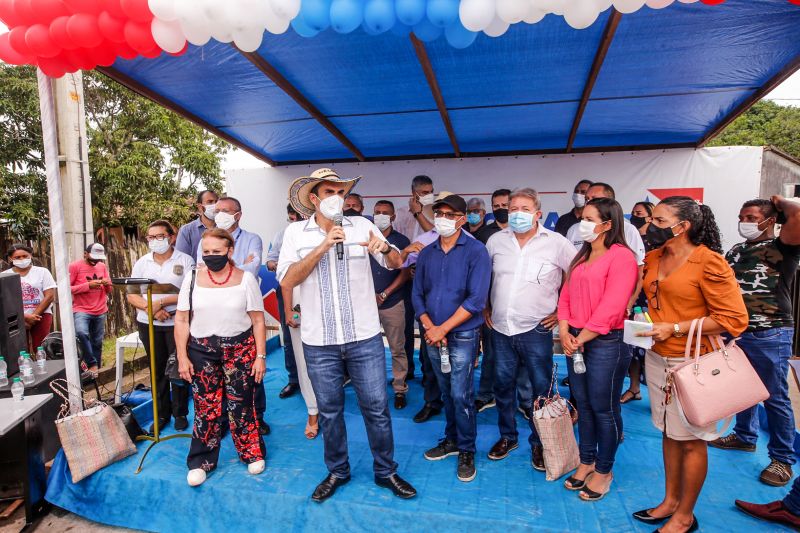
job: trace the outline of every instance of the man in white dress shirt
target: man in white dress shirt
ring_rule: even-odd
[[[393,225],[396,230],[405,236],[413,243],[419,235],[432,230],[434,225],[433,220],[434,186],[430,177],[423,175],[418,175],[412,179],[411,189],[412,193],[407,206],[401,206],[396,211],[396,217]]]
[[[364,420],[374,463],[375,483],[402,498],[413,498],[417,491],[397,474],[398,465],[393,461],[394,447],[386,384],[385,355],[369,257],[373,257],[381,267],[392,269],[402,267],[400,252],[388,243],[376,225],[363,217],[342,217],[344,198],[361,178],[342,179],[332,169],[319,169],[307,177],[297,178],[290,187],[289,198],[296,211],[310,219],[292,224],[285,231],[276,274],[283,288],[296,289],[302,306],[301,336],[308,372],[317,400],[324,445],[325,462],[330,474],[315,488],[312,499],[321,502],[333,495],[337,488],[351,480],[344,414],[344,375],[349,372]]]

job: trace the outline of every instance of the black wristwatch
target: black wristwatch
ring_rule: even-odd
[[[382,251],[380,252],[384,255],[388,255],[392,250],[392,246],[387,242],[384,243],[388,246],[387,247],[386,251]]]

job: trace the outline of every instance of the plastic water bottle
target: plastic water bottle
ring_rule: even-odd
[[[586,368],[583,355],[580,350],[576,350],[572,355],[573,365],[573,369],[576,374],[582,374],[586,372]]]
[[[8,377],[7,364],[4,359],[4,357],[0,356],[0,387],[4,387],[8,385]]]
[[[31,384],[35,381],[33,364],[30,359],[30,356],[26,353],[22,363],[20,366],[20,373],[22,377],[22,382],[25,384]]]
[[[634,321],[639,322],[647,323],[648,321],[641,307],[640,306],[636,306],[633,310],[634,313],[633,318]]]
[[[24,386],[20,379],[21,378],[14,378],[13,383],[11,388],[12,396],[15,401],[22,401],[24,398]]]
[[[18,367],[21,367],[23,363],[25,355],[27,354],[27,352],[23,350],[24,351],[20,351],[18,359]]]
[[[46,363],[47,365],[46,353],[41,346],[37,348],[36,357],[36,373],[41,374],[46,374]]]
[[[439,348],[441,363],[441,372],[446,374],[451,372],[450,358],[448,344],[442,343]]]

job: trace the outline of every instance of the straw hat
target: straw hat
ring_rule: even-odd
[[[300,177],[294,180],[291,185],[289,191],[289,200],[293,208],[299,213],[307,217],[313,216],[315,212],[315,208],[309,197],[312,189],[318,184],[322,182],[327,182],[340,183],[345,185],[345,195],[350,193],[353,188],[360,180],[363,176],[359,176],[352,178],[340,178],[338,174],[332,169],[328,168],[323,168],[315,171],[309,176]]]

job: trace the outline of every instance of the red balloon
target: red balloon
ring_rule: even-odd
[[[90,50],[89,51],[89,55],[95,64],[102,66],[111,66],[115,61],[117,56],[115,47],[115,43],[109,41],[105,41],[100,45]]]
[[[38,63],[39,68],[41,69],[43,73],[50,77],[59,78],[63,76],[66,72],[67,65],[65,65],[64,61],[58,58],[39,58]]]
[[[182,50],[176,53],[167,53],[171,56],[175,56],[176,57],[184,55],[187,52],[189,44],[187,41],[184,46]]]
[[[50,36],[49,29],[45,26],[41,24],[37,24],[27,29],[25,36],[25,41],[30,49],[36,56],[50,58],[57,56],[61,50],[52,40]]]
[[[50,39],[61,48],[67,50],[71,50],[78,47],[69,36],[67,32],[67,23],[70,17],[68,16],[63,16],[57,18],[51,22],[49,29]]]
[[[10,29],[23,23],[17,15],[14,9],[13,0],[0,0],[0,20]]]
[[[800,0],[789,0],[789,2],[795,5],[799,5],[800,7]]]
[[[30,25],[37,22],[37,17],[30,4],[30,0],[12,0],[13,8],[21,24]]]
[[[142,52],[142,56],[146,57],[144,58],[152,59],[157,57],[161,54],[163,50],[158,46],[144,52]]]
[[[126,19],[127,17],[126,13],[122,9],[120,4],[120,0],[103,0],[104,10],[114,17],[118,19]]]
[[[133,21],[129,21],[125,24],[124,33],[127,43],[135,50],[141,54],[150,51],[157,46],[152,36],[149,23],[138,23]]]
[[[63,53],[64,58],[66,63],[73,65],[77,71],[77,69],[89,70],[94,67],[94,62],[88,50],[83,48],[79,48],[72,50],[68,50]]]
[[[102,41],[103,37],[98,26],[97,19],[94,15],[82,13],[70,17],[67,23],[66,29],[68,35],[76,45],[87,48],[92,48],[99,45]]]
[[[125,14],[133,20],[139,22],[151,22],[154,17],[153,13],[150,11],[147,0],[120,0],[120,5]]]
[[[17,26],[9,32],[9,42],[12,48],[19,54],[23,56],[34,56],[34,55],[28,46],[25,41],[25,35],[27,30],[27,26]]]
[[[88,14],[98,14],[103,8],[102,2],[98,0],[62,0],[72,14],[78,14],[84,13]]]
[[[34,58],[20,54],[11,46],[9,39],[9,33],[0,34],[0,60],[13,65],[19,65],[30,64]]]
[[[725,0],[701,0],[702,3],[709,5],[717,5],[721,4],[725,2]]]
[[[125,22],[124,20],[120,20],[112,16],[107,12],[103,11],[98,18],[98,26],[103,37],[108,40],[114,42],[125,42],[124,30]]]
[[[115,48],[117,56],[127,60],[131,60],[138,56],[138,52],[132,48],[126,43],[115,43]]]
[[[61,0],[30,0],[30,5],[38,21],[46,25],[56,18],[70,15],[70,12]]]

